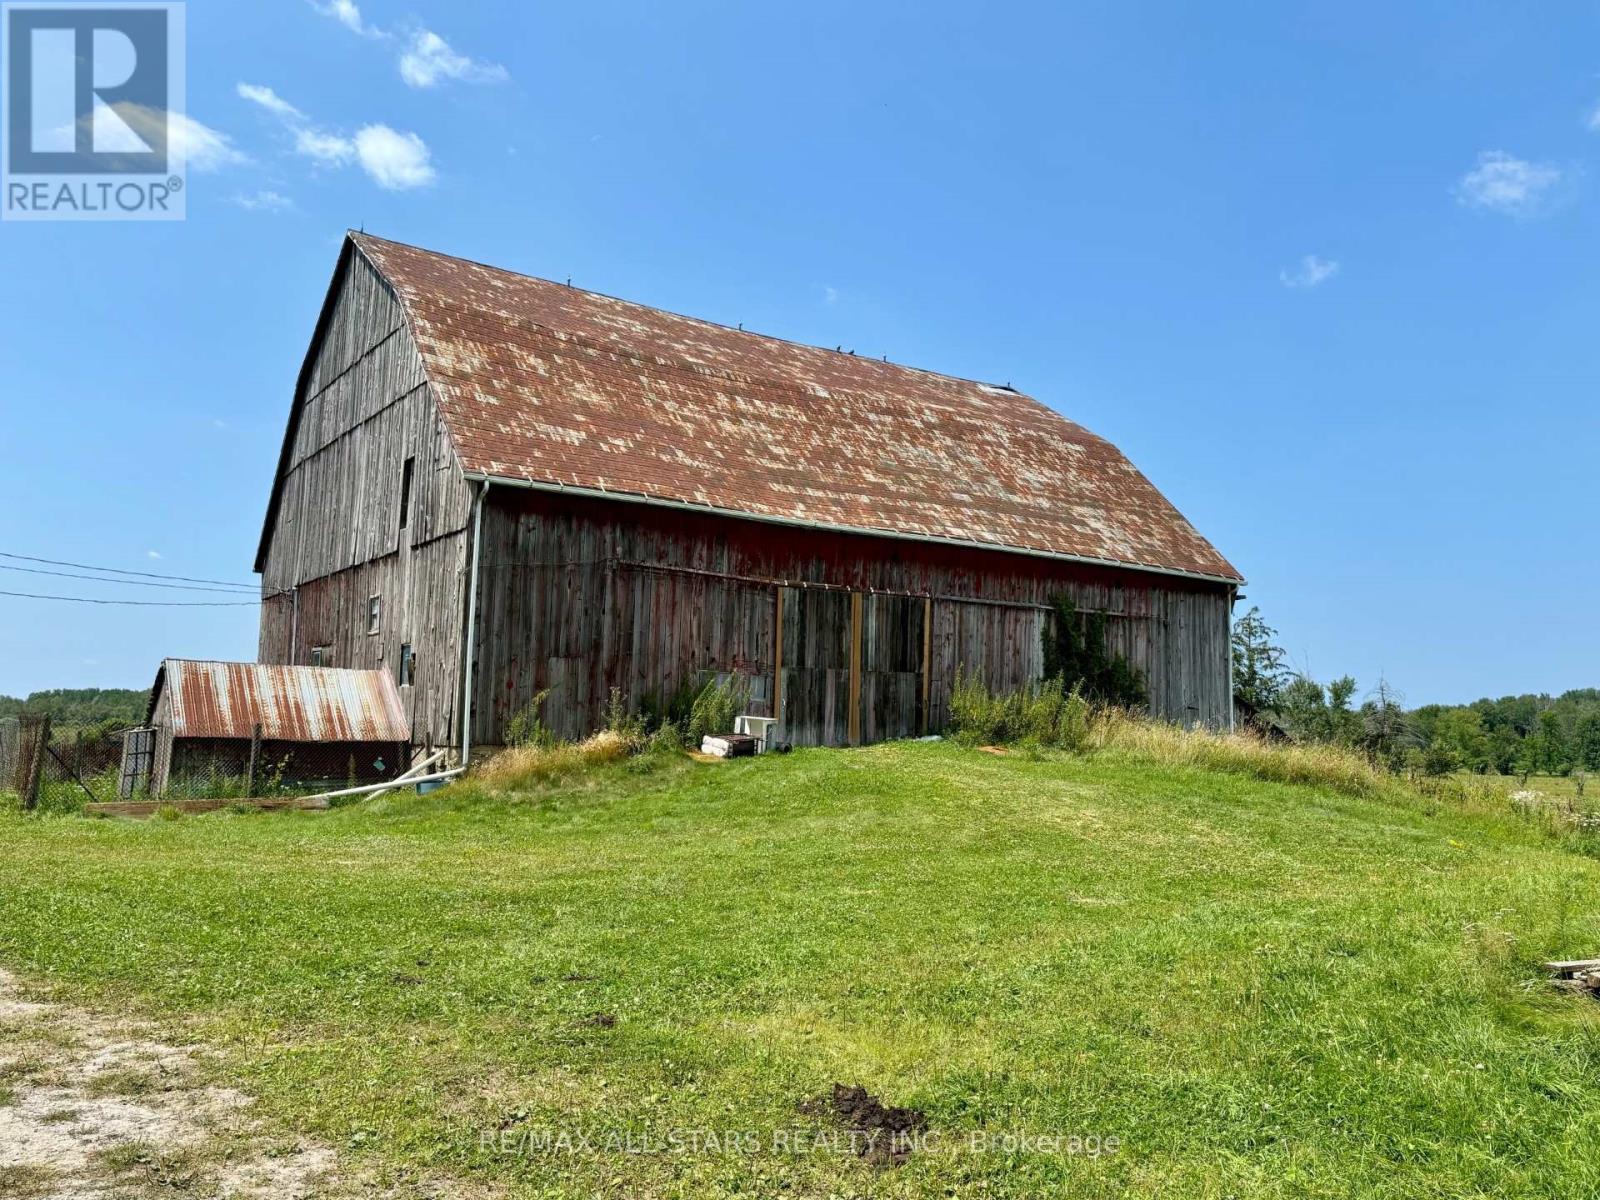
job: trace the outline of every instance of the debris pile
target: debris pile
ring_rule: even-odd
[[[1588,994],[1600,999],[1600,959],[1556,961],[1544,963],[1545,968],[1552,973],[1554,986],[1566,990]]]

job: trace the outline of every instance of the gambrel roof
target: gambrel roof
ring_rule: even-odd
[[[1020,392],[734,329],[354,232],[349,242],[391,286],[403,308],[459,462],[467,476],[669,503],[767,521],[1010,550],[1236,582],[1241,576],[1113,445]]]

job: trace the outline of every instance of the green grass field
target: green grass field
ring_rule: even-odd
[[[1593,1195],[1600,1185],[1600,1005],[1547,987],[1540,960],[1600,955],[1600,864],[1514,818],[1374,800],[1102,754],[1080,759],[902,744],[716,764],[640,758],[517,795],[466,784],[429,798],[397,797],[323,814],[217,815],[140,823],[0,816],[0,963],[73,1002],[139,1012],[220,1049],[216,1073],[254,1094],[270,1122],[328,1140],[359,1162],[432,1171],[513,1195],[1294,1196],[1389,1197]],[[860,1083],[889,1102],[924,1109],[933,1136],[900,1167],[875,1168],[846,1153],[796,1148],[825,1124],[799,1107],[837,1082]],[[1073,1154],[1074,1142],[1006,1144],[1005,1136],[1117,1139],[1115,1152]]]
[[[1579,809],[1600,809],[1600,779],[1591,774],[1585,773],[1582,793],[1579,789],[1580,779],[1578,775],[1559,776],[1551,775],[1530,775],[1525,786],[1517,776],[1504,777],[1507,787],[1514,789],[1526,789],[1538,792],[1552,800],[1571,800]]]

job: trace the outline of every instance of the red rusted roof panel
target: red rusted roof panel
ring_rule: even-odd
[[[1236,580],[1241,576],[1114,446],[1019,392],[740,331],[360,234],[350,236],[400,296],[463,467],[472,474],[599,489],[825,526],[984,544]]]
[[[259,723],[265,740],[304,742],[410,742],[409,724],[397,688],[387,672],[302,666],[167,659],[163,666],[164,685],[169,695],[174,738],[251,738],[253,725]]]

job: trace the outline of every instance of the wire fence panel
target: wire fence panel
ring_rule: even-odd
[[[20,722],[15,717],[0,719],[0,792],[14,790],[14,782],[17,772],[20,749]]]
[[[404,771],[409,761],[409,747],[395,743],[315,743],[266,741],[256,742],[233,739],[179,739],[158,750],[150,785],[154,799],[261,799],[309,795],[389,780]]]
[[[161,729],[91,728],[50,730],[39,757],[34,807],[43,812],[75,812],[90,804],[145,801],[277,799],[311,795],[393,779],[409,766],[410,747],[402,743],[304,743],[249,739],[163,739]],[[25,783],[14,783],[31,749],[13,721],[1,727],[0,754],[11,754],[11,771],[0,775],[0,792],[15,792],[7,801],[26,804]]]

